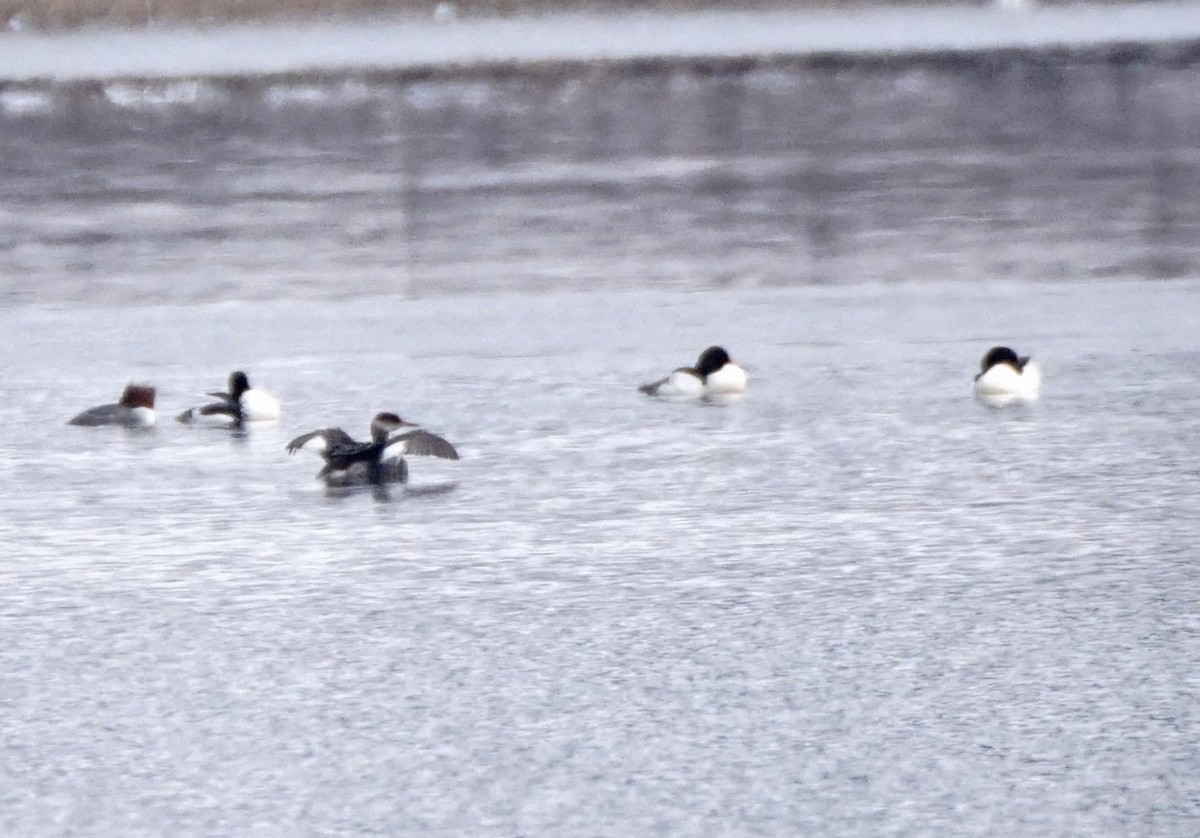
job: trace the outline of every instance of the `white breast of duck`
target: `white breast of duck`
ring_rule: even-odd
[[[262,389],[248,389],[241,396],[240,402],[243,413],[244,421],[259,422],[273,421],[278,419],[280,415],[280,404],[277,399]]]
[[[708,375],[705,380],[705,388],[707,393],[714,395],[736,395],[745,393],[748,377],[745,369],[730,361]]]

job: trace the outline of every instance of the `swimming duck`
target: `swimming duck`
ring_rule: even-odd
[[[176,417],[178,421],[185,423],[203,422],[229,425],[240,427],[246,422],[269,421],[277,419],[280,414],[279,402],[271,395],[260,389],[251,388],[247,374],[241,370],[230,374],[228,382],[229,392],[208,392],[219,401],[203,406],[186,410]]]
[[[1032,401],[1038,397],[1040,385],[1040,368],[1028,356],[1022,357],[1009,347],[999,346],[990,349],[982,359],[980,372],[975,376],[973,390],[976,396],[989,401],[1003,403],[1014,401]]]
[[[665,378],[639,387],[639,392],[652,396],[672,396],[690,398],[737,395],[744,393],[747,385],[747,374],[745,369],[733,362],[726,350],[719,346],[711,346],[701,353],[695,366],[678,368]]]
[[[117,425],[132,428],[143,428],[153,426],[157,420],[154,408],[156,391],[154,387],[140,384],[129,384],[125,388],[118,403],[98,406],[86,410],[69,420],[68,424],[82,426]]]

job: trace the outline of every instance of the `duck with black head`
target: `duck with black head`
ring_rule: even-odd
[[[639,387],[639,392],[651,396],[661,396],[683,398],[694,398],[734,396],[743,394],[746,389],[748,377],[745,369],[733,361],[725,349],[719,346],[711,346],[701,353],[694,367],[679,367],[664,378]]]
[[[217,401],[200,407],[190,408],[177,416],[177,421],[184,423],[202,423],[241,427],[248,422],[260,422],[277,420],[280,414],[279,401],[263,390],[251,387],[246,373],[239,370],[230,374],[228,382],[228,392],[209,392]]]
[[[999,404],[1032,401],[1038,398],[1041,378],[1040,367],[1027,356],[1020,356],[1012,349],[1006,346],[997,346],[988,350],[981,362],[980,371],[974,378],[973,392],[979,398],[990,403]]]

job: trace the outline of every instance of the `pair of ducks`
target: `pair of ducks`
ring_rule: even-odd
[[[741,395],[746,390],[747,372],[731,360],[728,354],[722,347],[714,346],[705,350],[699,357],[695,366],[678,368],[664,379],[639,387],[639,391],[649,396],[672,396],[692,398],[715,398]],[[1028,356],[1022,357],[1007,346],[998,346],[990,349],[982,358],[980,372],[975,376],[973,389],[976,396],[989,403],[999,405],[1036,399],[1040,388],[1040,369]]]
[[[390,412],[381,412],[371,422],[371,442],[359,442],[337,427],[312,431],[294,439],[285,447],[289,454],[303,449],[319,454],[326,462],[317,476],[332,488],[407,482],[408,470],[405,455],[432,456],[455,460],[459,458],[454,446],[441,437],[428,432]],[[279,402],[265,391],[252,388],[245,372],[236,371],[229,376],[229,392],[211,392],[215,402],[186,410],[175,418],[182,423],[213,423],[239,428],[250,422],[274,421],[280,416]],[[155,424],[155,388],[141,384],[129,384],[118,403],[91,408],[72,418],[68,424],[84,426],[116,425],[133,428],[148,428]]]
[[[278,418],[280,412],[278,400],[263,391],[251,388],[247,375],[236,370],[228,379],[229,392],[208,392],[218,401],[198,408],[190,408],[177,416],[177,420],[184,423],[203,422],[216,422],[236,427],[252,421],[270,421]],[[152,386],[141,384],[128,384],[117,403],[94,407],[84,411],[71,419],[68,424],[83,426],[116,425],[133,428],[146,428],[156,424],[157,418],[155,411],[156,389]]]

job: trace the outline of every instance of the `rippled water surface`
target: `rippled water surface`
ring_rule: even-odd
[[[573,835],[1192,834],[1200,830],[1200,634],[1198,393],[1197,114],[1191,65],[1037,63],[1018,56],[1005,63],[744,70],[415,82],[0,91],[0,232],[0,546],[0,833],[15,835]],[[319,462],[284,454],[290,437],[334,423],[361,437],[371,414],[390,408],[456,443],[462,461],[413,460],[408,488],[329,495],[313,478]],[[751,369],[751,393],[729,406],[660,402],[635,391],[718,341]],[[171,422],[239,367],[284,402],[281,421],[237,435]],[[968,395],[979,356],[999,341],[1035,355],[1044,367],[1044,397],[1034,406],[989,410]],[[158,385],[161,424],[147,433],[65,426],[70,415],[115,398],[128,379]]]
[[[4,822],[7,832],[645,832],[883,833],[907,831],[1184,834],[1197,824],[1197,580],[1196,283],[1093,282],[806,289],[359,300],[315,306],[277,303],[6,314],[3,397],[3,581]],[[461,446],[462,462],[414,461],[407,491],[329,496],[312,478],[318,464],[283,454],[291,435],[336,422],[357,433],[383,407],[423,421]],[[63,418],[114,395],[130,372],[158,383],[164,413],[193,403],[238,364],[285,400],[285,418],[241,437],[168,423],[144,433],[65,427]],[[729,407],[655,402],[633,389],[718,336],[752,367],[753,393]],[[1042,357],[1045,397],[1030,409],[986,410],[967,396],[975,358],[998,334]]]

